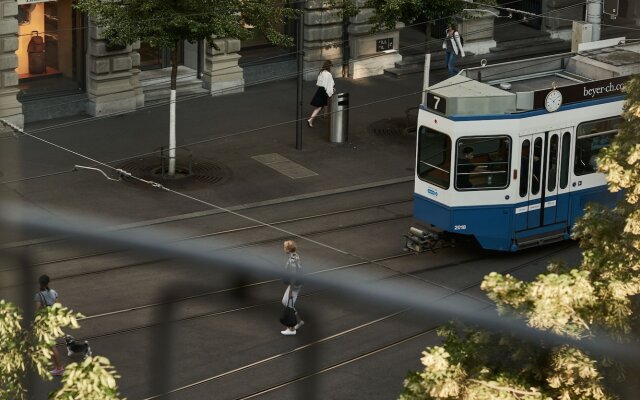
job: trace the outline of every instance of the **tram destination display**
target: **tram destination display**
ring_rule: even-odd
[[[615,96],[619,96],[623,95],[622,89],[629,78],[628,76],[588,82],[559,87],[555,88],[562,94],[563,104],[573,103],[608,97]],[[534,108],[545,108],[545,102],[547,94],[553,89],[546,89],[542,90],[538,90],[534,92]]]
[[[442,96],[437,96],[430,92],[428,92],[426,98],[426,102],[425,106],[429,109],[433,110],[439,113],[446,114],[446,98],[440,97]]]

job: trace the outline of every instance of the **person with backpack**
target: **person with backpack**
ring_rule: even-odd
[[[39,290],[34,299],[36,303],[36,309],[40,309],[45,307],[49,307],[59,301],[59,297],[57,292],[49,287],[50,278],[46,275],[39,276]],[[54,364],[54,369],[49,372],[54,376],[61,376],[64,372],[64,367],[62,366],[60,354],[55,345],[51,347],[52,353],[52,357]]]
[[[449,24],[443,44],[443,48],[445,51],[445,63],[449,72],[449,76],[453,76],[459,73],[459,69],[455,67],[457,55],[465,56],[463,48],[463,41],[461,36],[457,30],[455,24]]]
[[[295,306],[296,301],[300,292],[302,285],[301,279],[299,277],[302,272],[302,267],[296,244],[293,240],[288,240],[284,242],[284,250],[288,257],[285,267],[285,271],[293,276],[285,281],[287,287],[283,296],[282,301],[283,306],[291,308],[295,313],[297,323],[292,326],[286,326],[286,329],[280,332],[286,336],[295,335],[297,331],[305,322],[301,319]]]

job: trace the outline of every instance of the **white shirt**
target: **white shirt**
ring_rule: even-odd
[[[447,29],[446,34],[445,41],[447,41],[448,40],[451,44],[453,50],[456,55],[460,55],[465,58],[465,53],[460,40],[460,36],[458,31],[454,31],[453,35],[449,34],[449,32]],[[446,42],[443,42],[443,49],[445,49],[446,51],[447,45],[446,47]]]
[[[331,73],[323,69],[319,74],[317,79],[316,86],[324,87],[329,97],[333,96],[334,90],[334,81]]]
[[[38,292],[34,297],[34,301],[41,303],[41,307],[42,305],[44,307],[53,305],[57,300],[58,296],[58,293],[53,289],[48,290],[50,291],[45,290]]]

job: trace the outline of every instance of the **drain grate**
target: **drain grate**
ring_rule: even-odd
[[[375,136],[388,137],[402,136],[405,134],[406,126],[406,120],[403,118],[395,118],[393,119],[386,119],[377,121],[368,126],[368,131]]]
[[[230,175],[228,168],[221,164],[207,160],[193,160],[190,167],[188,161],[189,160],[177,158],[175,176],[167,176],[168,163],[165,159],[164,167],[161,163],[161,159],[157,156],[132,160],[125,162],[117,167],[131,173],[134,176],[142,179],[159,183],[166,187],[173,189],[190,189],[205,186],[220,184],[227,180]],[[123,180],[129,183],[154,189],[151,185],[143,183],[138,180],[124,175]]]

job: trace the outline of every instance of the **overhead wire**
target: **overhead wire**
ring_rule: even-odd
[[[258,131],[286,125],[298,122],[298,119],[285,121],[259,127],[230,133],[225,135],[217,136],[214,138],[205,139],[176,146],[176,148],[182,148],[190,146],[198,145],[218,140],[226,139],[232,137],[240,135],[252,133]],[[422,91],[411,92],[406,94],[378,100],[354,106],[349,107],[349,109],[354,109],[366,107],[383,102],[396,100],[405,97],[421,94]],[[52,173],[1,182],[1,184],[7,184],[36,179],[60,175],[72,172],[72,170],[65,170]],[[107,162],[111,164],[154,154],[157,152],[148,152],[113,160]],[[90,118],[79,122],[82,123],[95,120]],[[55,127],[47,127],[41,130],[46,131]],[[529,64],[528,68],[537,64]],[[546,63],[546,60],[539,63],[542,64]],[[490,77],[485,74],[485,78]],[[453,86],[454,84],[446,86]]]
[[[294,123],[299,120],[293,120],[285,121],[250,129],[234,132],[224,135],[185,144],[177,146],[175,148],[182,148],[197,145],[241,135],[253,133],[261,130],[273,128]],[[411,92],[406,94],[374,101],[354,106],[349,107],[349,109],[354,109],[361,108],[380,103],[399,99],[405,97],[417,95],[422,93],[422,89],[421,91]],[[59,175],[68,173],[73,171],[72,169],[25,178],[0,182],[3,184],[7,184]],[[155,154],[157,152],[148,152],[109,161],[107,162],[115,165],[115,163]],[[546,63],[546,61],[542,61],[540,64]]]
[[[405,26],[405,28],[422,25],[429,23],[433,23],[442,20],[449,20],[457,15],[450,15],[443,17],[434,19],[427,21]],[[260,64],[265,60],[288,56],[298,52],[290,52],[284,55],[280,55],[269,57],[255,61],[254,64]],[[586,3],[578,3],[558,9],[549,11],[552,12],[557,12],[569,8],[583,5]],[[349,41],[347,40],[341,41],[335,40],[330,42],[330,46],[340,46]],[[398,50],[405,50],[414,47],[423,47],[422,43],[414,44]],[[179,77],[178,79],[188,79],[196,76],[195,72],[194,74],[186,74]],[[221,91],[221,92],[232,91],[240,87],[245,87],[253,85],[249,85],[244,85],[236,87],[231,87]],[[355,61],[381,56],[375,53],[374,55],[366,56],[359,59],[354,59]],[[235,66],[228,66],[215,71],[218,72],[235,68]],[[63,103],[68,104],[76,102],[83,102],[87,99],[81,99]],[[484,28],[470,33],[478,33],[494,28]],[[114,94],[125,93],[132,90],[123,90],[121,91],[111,93]],[[168,104],[168,101],[161,104],[155,104],[148,107],[160,106],[164,104]],[[116,114],[109,114],[103,116],[95,117],[93,118],[107,117],[111,115],[118,115]],[[255,84],[263,83],[268,80],[256,81]],[[329,60],[336,60],[341,59],[340,56]],[[430,39],[429,42],[438,41],[438,39]],[[59,103],[56,105],[44,108],[58,107]],[[165,82],[169,82],[170,78],[166,78]],[[273,81],[280,80],[280,78],[274,78]],[[506,3],[507,4],[515,3],[515,1]],[[252,65],[248,63],[241,66]],[[159,86],[163,81],[158,81]],[[514,21],[511,23],[519,23],[518,21]],[[377,33],[373,33],[369,35],[374,35]],[[143,107],[136,110],[144,109]],[[319,70],[319,67],[314,70]],[[295,74],[289,74],[290,76]],[[201,95],[205,96],[206,94]]]
[[[13,129],[20,131],[24,134],[34,139],[63,151],[92,162],[117,173],[121,176],[127,177],[161,190],[223,212],[254,223],[290,236],[316,245],[344,255],[352,257],[370,264],[375,265],[403,276],[453,291],[454,290],[441,283],[431,281],[413,274],[396,270],[380,262],[328,244],[277,226],[260,220],[222,206],[198,198],[167,187],[157,182],[139,177],[123,169],[113,167],[96,159],[27,132],[15,125],[7,121],[0,119],[1,123]]]
[[[104,167],[118,174],[162,190],[175,195],[221,211],[272,229],[288,235],[314,244],[329,249],[338,253],[350,256],[384,268],[392,270],[391,268],[385,265],[348,251],[330,245],[279,227],[221,206],[181,192],[167,187],[157,182],[139,177],[123,169],[114,167],[106,163],[66,147],[40,137],[28,132],[3,119],[2,123],[21,134],[94,163],[96,165]],[[349,108],[354,108],[363,107],[380,102],[422,93],[422,90],[410,94],[406,94],[371,102]],[[421,281],[432,283],[427,280],[423,279],[412,274],[402,273],[402,274]],[[275,126],[291,123],[290,121],[270,125]],[[198,144],[212,140],[208,139],[193,143]],[[215,138],[216,141],[222,138]],[[266,129],[263,127],[256,129]],[[532,67],[529,64],[527,68]]]
[[[94,117],[87,120],[83,120],[40,128],[30,132],[41,132],[45,130],[55,129],[59,127],[94,121],[100,118],[107,118],[132,112],[148,109],[160,107],[170,104],[170,100],[137,108],[136,110],[118,112]],[[218,90],[215,94],[233,93],[235,91],[260,84],[283,80],[283,75],[277,77],[258,80],[249,84],[245,84]],[[188,96],[182,96],[177,102],[187,101],[196,98],[211,96],[211,92],[210,93],[196,94]],[[442,20],[448,20],[456,15],[447,16],[407,26],[408,27],[418,26]],[[425,46],[425,42],[411,45],[397,49],[401,51],[413,48],[421,48]],[[354,59],[351,61],[361,61],[382,56],[379,54],[373,54]],[[279,55],[254,61],[256,65],[260,64],[265,60],[287,56],[297,52],[291,52],[286,55]],[[577,3],[562,8],[549,11],[550,12],[558,12],[570,8],[584,5],[586,3]],[[469,34],[481,33],[495,28],[488,27],[469,32]],[[320,67],[312,67],[304,70],[302,74],[319,71]],[[195,74],[186,74],[178,77],[179,80],[185,79],[189,79],[196,76]],[[341,46],[348,41],[332,41],[331,46]],[[79,99],[61,103],[63,104],[69,104],[77,102],[84,102],[88,99]],[[298,75],[298,71],[284,75],[284,78],[292,78]],[[215,71],[218,72],[237,67],[233,66],[228,66]],[[518,21],[511,21],[509,24],[505,24],[499,28],[504,28],[508,25],[521,23]],[[134,89],[129,89],[111,93],[113,94],[126,93]],[[58,107],[62,104],[58,103],[52,106],[40,108],[53,108]],[[341,56],[329,59],[332,61],[342,60]],[[427,42],[438,42],[441,40],[431,38]],[[21,114],[17,114],[5,116],[6,117],[17,116]],[[543,14],[539,17],[548,17]],[[163,84],[160,80],[158,85]],[[250,64],[243,64],[244,67]],[[98,98],[97,95],[92,98]],[[165,82],[169,82],[168,78]]]

